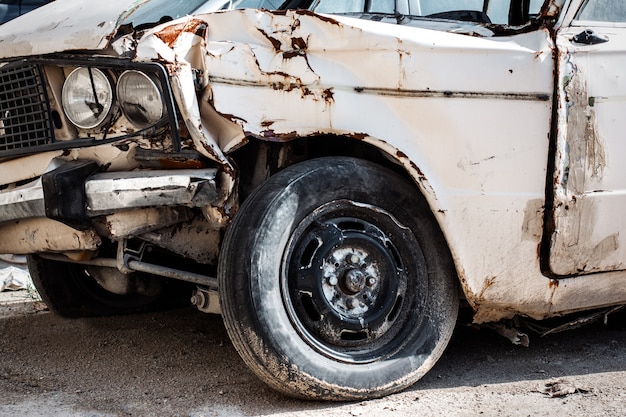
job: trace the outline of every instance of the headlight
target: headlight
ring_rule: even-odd
[[[93,68],[80,67],[72,71],[64,83],[62,91],[62,97],[64,110],[66,115],[71,122],[78,127],[84,129],[90,129],[99,126],[107,117],[112,106],[113,100],[113,89],[107,76],[100,70]]]
[[[125,116],[135,127],[142,129],[150,126],[156,123],[163,117],[164,109],[160,91],[155,82],[149,77],[141,72],[133,70],[127,70],[119,77],[117,85],[117,94],[120,105]]]

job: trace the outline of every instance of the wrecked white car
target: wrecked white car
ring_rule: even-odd
[[[470,304],[477,324],[516,317],[543,319],[581,311],[626,304],[626,245],[621,245],[626,226],[621,210],[626,204],[626,155],[622,137],[626,129],[626,4],[621,0],[473,0],[323,1],[288,2],[275,8],[304,7],[309,10],[235,10],[168,19],[160,0],[110,0],[106,2],[58,0],[0,27],[0,253],[27,254],[32,277],[45,302],[61,315],[74,316],[142,311],[185,297],[203,312],[221,313],[234,345],[251,369],[272,387],[294,396],[327,399],[361,399],[385,395],[406,388],[425,374],[441,355],[453,331],[460,302]]]

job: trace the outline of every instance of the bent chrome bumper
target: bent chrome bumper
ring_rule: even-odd
[[[85,170],[85,162],[74,163],[69,162],[43,176],[30,184],[0,192],[0,224],[5,222],[37,217],[48,217],[73,226],[73,222],[79,225],[86,219],[119,211],[150,207],[178,206],[199,207],[211,204],[217,197],[215,178],[217,174],[217,169],[179,170],[163,170],[99,173],[89,175],[90,169]]]

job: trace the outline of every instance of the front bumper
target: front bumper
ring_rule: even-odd
[[[81,161],[73,161],[62,164],[30,184],[0,192],[0,224],[32,218],[45,217],[64,223],[78,230],[84,230],[90,227],[90,218],[128,210],[153,207],[166,207],[175,206],[200,207],[209,205],[215,201],[218,195],[215,181],[217,169],[177,170],[157,170],[124,172],[94,173],[94,163]]]

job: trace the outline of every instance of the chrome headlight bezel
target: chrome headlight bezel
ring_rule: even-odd
[[[88,130],[97,128],[105,123],[109,117],[115,101],[113,85],[109,76],[103,71],[97,68],[89,67],[77,67],[66,78],[62,88],[62,96],[63,108],[65,115],[69,121],[79,129]]]
[[[165,115],[166,110],[164,105],[162,90],[159,83],[156,79],[141,71],[132,69],[124,71],[119,77],[116,86],[116,91],[119,105],[126,119],[135,127],[139,129],[144,129],[154,125],[160,121]]]

